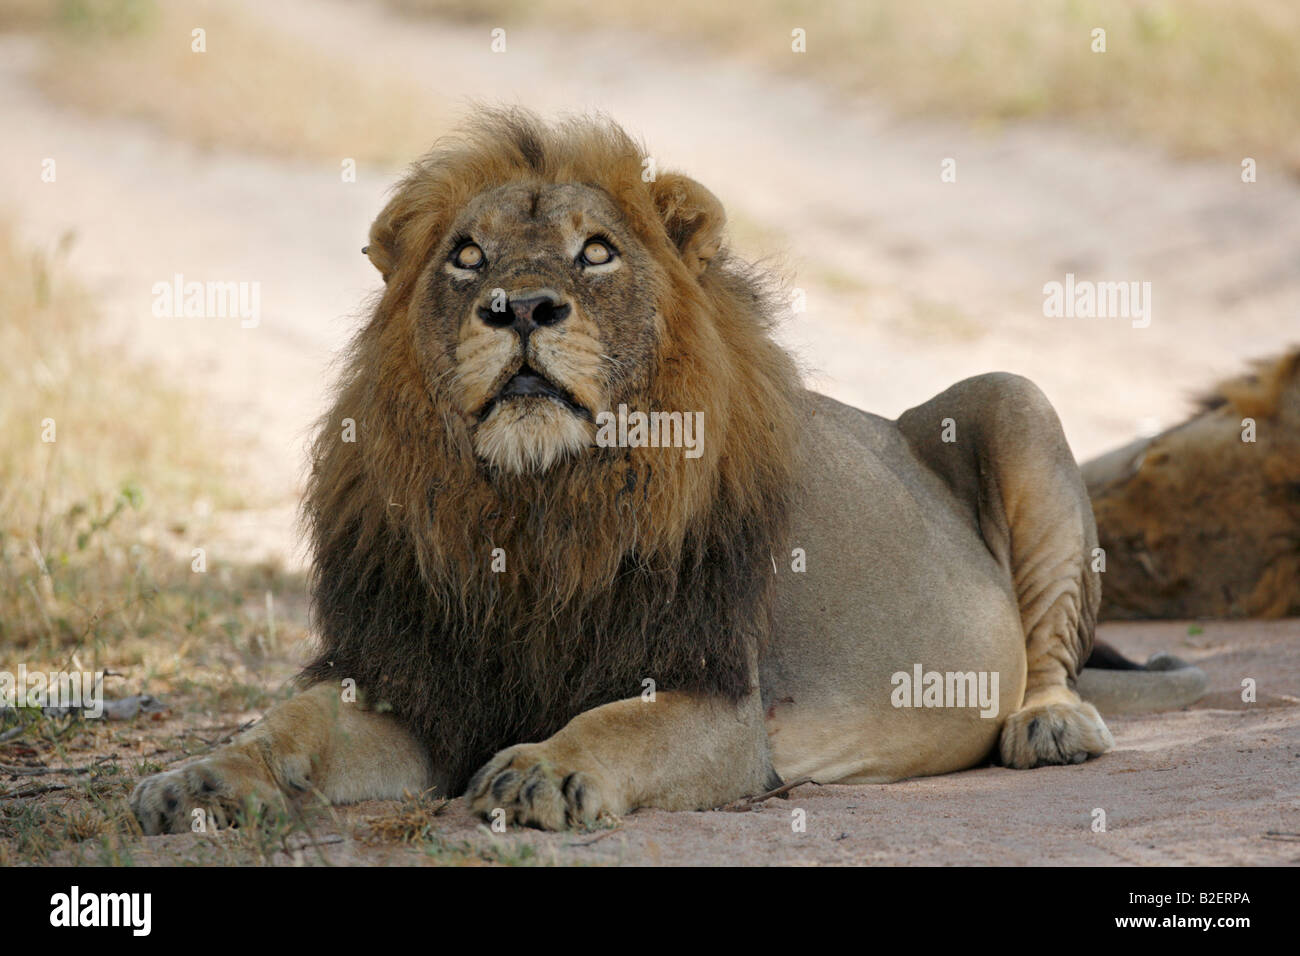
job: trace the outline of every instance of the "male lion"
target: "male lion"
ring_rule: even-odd
[[[1300,348],[1258,363],[1255,372],[1222,383],[1201,399],[1196,413],[1185,422],[1152,438],[1141,439],[1080,466],[1094,506],[1100,541],[1107,551],[1106,587],[1100,615],[1105,618],[1273,618],[1300,613]]]
[[[643,180],[643,151],[614,124],[583,119],[548,128],[526,112],[491,112],[414,167],[372,227],[367,253],[386,281],[381,301],[353,344],[333,409],[321,423],[304,510],[314,551],[314,617],[323,648],[301,677],[306,689],[225,750],[139,783],[131,800],[146,833],[188,829],[191,809],[206,806],[224,819],[247,802],[275,804],[314,793],[342,802],[422,791],[465,792],[474,811],[551,829],[643,807],[709,809],[804,775],[823,782],[876,782],[968,768],[996,752],[1012,768],[1078,762],[1113,746],[1102,717],[1071,686],[1091,647],[1100,586],[1089,564],[1097,540],[1085,488],[1052,408],[1035,385],[1009,373],[967,379],[891,422],[802,389],[793,362],[769,335],[777,309],[762,278],[723,249],[724,210],[708,189],[677,173]],[[703,422],[693,454],[668,426],[648,445],[643,422],[600,442],[598,428],[613,410]],[[355,421],[355,441],[343,441],[343,419]],[[351,703],[344,684],[362,689],[364,703]]]

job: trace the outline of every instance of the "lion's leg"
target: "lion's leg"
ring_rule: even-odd
[[[196,808],[211,812],[219,824],[229,823],[241,809],[281,808],[316,793],[334,802],[401,797],[404,791],[419,793],[434,783],[429,758],[412,735],[389,715],[364,710],[359,704],[343,702],[337,686],[320,684],[271,709],[264,720],[224,748],[176,770],[147,777],[136,786],[130,803],[145,833],[189,832]]]
[[[1081,761],[1110,749],[1114,741],[1094,706],[1081,700],[1074,688],[1075,677],[1090,653],[1100,592],[1099,577],[1090,564],[1097,539],[1089,498],[1053,408],[1039,389],[1023,377],[1001,373],[969,378],[899,418],[899,427],[922,458],[952,486],[959,500],[973,508],[972,516],[990,550],[1009,573],[1020,612],[1026,643],[1027,668],[1025,697],[1021,708],[1009,716],[1000,735],[1000,755],[1006,765],[1021,768]]]
[[[545,742],[513,746],[496,754],[471,780],[466,794],[472,810],[491,820],[503,810],[505,821],[554,829],[590,823],[603,813],[622,814],[643,806],[674,810],[711,808],[776,785],[757,692],[737,703],[680,692],[659,692],[652,702],[641,698],[618,701],[583,712]]]

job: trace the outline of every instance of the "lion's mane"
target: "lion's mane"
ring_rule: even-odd
[[[1109,557],[1101,611],[1103,618],[1276,618],[1300,612],[1300,349],[1259,362],[1250,373],[1222,382],[1199,399],[1199,409],[1190,419],[1155,438],[1134,443],[1084,465],[1101,544]],[[1248,422],[1255,434],[1250,442],[1242,439]]]
[[[389,707],[423,740],[451,792],[459,792],[477,767],[502,746],[546,738],[583,709],[639,694],[647,677],[661,690],[691,690],[738,699],[756,685],[752,651],[768,630],[774,555],[783,547],[794,465],[800,383],[791,359],[769,336],[777,307],[763,276],[720,251],[697,277],[681,254],[692,234],[709,226],[678,175],[642,181],[644,151],[609,121],[584,119],[548,126],[526,112],[486,112],[459,137],[443,142],[413,167],[372,229],[368,253],[385,277],[383,296],[349,348],[332,410],[319,423],[303,511],[313,555],[313,616],[321,650],[300,678],[307,684],[354,678],[370,704]],[[658,303],[665,327],[646,400],[653,409],[704,411],[707,430],[704,456],[696,460],[654,449],[593,448],[538,475],[504,475],[476,459],[469,434],[447,395],[422,372],[412,327],[420,317],[420,280],[431,254],[459,207],[487,188],[519,181],[586,183],[607,191],[669,276]],[[355,421],[356,441],[340,439],[347,418]],[[492,571],[494,548],[505,555],[506,571]]]

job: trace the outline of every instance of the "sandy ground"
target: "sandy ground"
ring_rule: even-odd
[[[1002,368],[1034,377],[1053,400],[1081,459],[1180,417],[1190,392],[1300,338],[1300,188],[1261,169],[1260,183],[1241,184],[1237,162],[1173,164],[1150,152],[1038,125],[985,136],[951,125],[894,122],[869,102],[844,102],[789,75],[711,61],[696,67],[678,49],[627,36],[574,37],[515,30],[507,56],[491,55],[485,30],[402,20],[367,5],[287,0],[243,6],[343,61],[364,64],[379,48],[415,82],[447,97],[523,103],[545,111],[603,108],[651,144],[662,165],[685,169],[713,188],[728,205],[743,251],[781,257],[809,305],[783,332],[822,391],[877,412],[894,415],[965,375]],[[290,162],[190,147],[133,122],[89,118],[50,107],[26,78],[41,49],[26,37],[0,37],[0,110],[6,118],[6,144],[0,151],[0,208],[27,238],[46,244],[74,230],[73,269],[98,296],[108,340],[171,371],[228,428],[232,455],[246,464],[253,508],[228,517],[223,546],[230,556],[301,558],[292,530],[306,435],[324,400],[330,358],[346,340],[379,280],[358,250],[396,170],[361,168],[357,184],[340,183],[338,161]],[[878,787],[806,788],[747,813],[636,813],[609,835],[488,834],[453,804],[444,818],[451,839],[535,843],[544,859],[663,863],[1279,863],[1300,861],[1300,621],[1207,626],[1194,638],[1185,624],[1106,626],[1102,635],[1137,655],[1168,648],[1199,662],[1211,676],[1212,695],[1185,713],[1112,719],[1117,751],[1084,766],[1020,773],[996,768]],[[150,312],[151,286],[180,272],[192,279],[260,280],[264,316],[255,330],[229,320],[157,319]],[[1153,283],[1151,327],[1138,330],[1125,320],[1044,319],[1041,286],[1066,274]],[[416,861],[419,855],[358,849],[350,840],[317,848],[329,858]],[[167,858],[191,837],[152,840],[140,859]],[[41,158],[59,160],[57,184],[38,181]],[[958,183],[940,183],[939,162],[958,159]],[[1259,702],[1239,701],[1244,677],[1259,680]],[[790,809],[807,810],[807,833],[792,833]],[[1093,808],[1106,810],[1107,833],[1091,831]]]
[[[1107,717],[1117,742],[1115,750],[1083,765],[1020,771],[990,766],[950,775],[871,786],[804,786],[749,810],[682,813],[640,810],[608,829],[560,834],[516,829],[494,834],[456,799],[438,819],[441,844],[524,862],[608,865],[1288,865],[1300,863],[1300,735],[1297,731],[1300,627],[1295,621],[1208,624],[1194,637],[1184,623],[1103,624],[1100,635],[1136,657],[1169,648],[1201,666],[1210,678],[1210,693],[1194,707],[1166,714]],[[367,821],[391,812],[394,804],[378,801],[309,814],[313,845],[269,857],[273,865],[367,863],[417,866],[429,858],[424,850],[359,843]],[[139,864],[225,860],[233,835],[154,837],[132,852]],[[1255,703],[1241,701],[1241,681],[1249,676],[1258,682]],[[796,811],[802,811],[805,830],[795,831]],[[290,846],[303,847],[301,832],[290,838]],[[1105,832],[1094,831],[1094,821],[1104,820]]]

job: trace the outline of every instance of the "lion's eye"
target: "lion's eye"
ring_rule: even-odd
[[[606,264],[614,258],[614,252],[608,243],[600,239],[590,239],[585,244],[580,255],[580,261],[583,265],[596,266]]]
[[[465,269],[479,269],[485,261],[485,255],[482,249],[472,242],[466,242],[458,247],[453,253],[451,259],[453,265]]]

